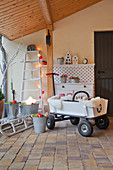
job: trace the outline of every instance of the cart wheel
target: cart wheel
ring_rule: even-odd
[[[106,129],[109,125],[109,120],[107,116],[105,115],[100,117],[99,117],[95,119],[95,123],[98,128],[101,129]]]
[[[50,115],[49,115],[47,119],[47,123],[46,124],[48,129],[53,129],[55,125],[55,121],[54,116]]]
[[[73,125],[77,125],[79,122],[80,118],[76,117],[70,117],[70,121]]]
[[[78,128],[78,130],[81,135],[87,137],[91,136],[91,135],[93,132],[93,127],[91,123],[87,120],[83,120],[79,123]]]

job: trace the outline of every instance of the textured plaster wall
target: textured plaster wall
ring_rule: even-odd
[[[54,53],[53,51],[54,57],[54,63],[57,63],[57,57],[65,56],[68,50],[69,50],[71,55],[77,54],[77,55],[79,58],[79,63],[82,63],[83,58],[87,58],[89,62],[90,63],[94,63],[94,31],[100,31],[109,30],[113,30],[113,0],[104,0],[90,7],[85,9],[66,18],[55,23],[54,26],[54,40],[53,38],[54,46]]]
[[[20,96],[22,80],[23,62],[20,62],[24,60],[24,55],[28,44],[36,44],[37,48],[38,47],[40,51],[41,49],[41,54],[46,61],[47,52],[46,51],[46,44],[44,42],[46,41],[45,37],[46,33],[46,30],[42,30],[42,31],[37,32],[24,37],[23,38],[23,46],[21,50],[19,52],[16,58],[13,62],[13,65],[8,68],[7,75],[8,79],[7,80],[7,85],[8,89],[7,91],[8,101],[11,100],[12,100],[11,83],[11,78],[13,78],[13,85],[16,92],[15,95],[17,101],[20,101]],[[20,45],[21,39],[18,39],[14,41],[10,41],[5,38],[3,40],[3,45],[5,48],[7,56],[7,63],[13,55],[14,55],[17,50],[19,43]],[[46,74],[45,76],[46,71],[46,67],[44,67],[43,69],[42,67],[43,77],[43,86],[45,93],[45,97],[47,93],[46,84],[46,78],[45,80]],[[32,81],[29,85],[29,88],[33,89],[34,87],[32,83]],[[33,97],[36,98],[37,98],[36,91],[34,95],[33,93]],[[28,75],[32,77],[32,73],[31,73]],[[1,61],[1,56],[0,59]],[[0,79],[1,81],[1,77]]]
[[[83,58],[87,58],[89,62],[90,63],[94,63],[94,31],[98,31],[113,30],[113,0],[103,0],[103,1],[96,4],[90,7],[72,15],[62,20],[57,22],[54,24],[53,39],[53,57],[54,63],[57,63],[57,58],[63,56],[65,56],[68,50],[69,50],[71,55],[73,56],[74,54],[78,55],[79,59],[79,63],[82,63]],[[7,83],[8,87],[8,100],[11,100],[12,98],[10,83],[12,77],[14,81],[14,88],[16,91],[16,100],[20,101],[20,95],[22,76],[23,63],[18,62],[21,60],[23,60],[24,56],[24,51],[25,51],[28,44],[35,44],[40,48],[43,58],[46,59],[47,55],[46,46],[45,42],[46,42],[46,29],[42,30],[24,37],[23,38],[24,47],[22,49],[17,57],[14,62],[16,62],[13,66],[8,69],[8,79]],[[7,55],[7,59],[8,61],[15,52],[21,40],[22,39],[18,39],[12,42],[4,38],[4,42],[3,43],[6,50]],[[47,91],[46,86],[46,75],[43,79],[43,86]],[[46,68],[44,68],[44,73],[46,73]],[[1,74],[0,76],[0,81],[1,79]],[[0,59],[1,61],[1,56]]]

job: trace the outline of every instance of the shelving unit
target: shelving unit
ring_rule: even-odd
[[[91,96],[93,97],[94,95],[94,68],[95,64],[69,64],[71,65],[65,64],[61,65],[57,64],[54,64],[53,69],[54,72],[59,74],[59,76],[55,76],[55,82],[56,94],[64,93],[65,94],[70,93],[74,94],[74,92],[78,91],[83,90],[87,91],[90,95]],[[70,76],[74,76],[74,77],[78,76],[79,78],[79,82],[81,83],[74,83],[74,84],[69,82],[69,78]],[[60,77],[62,74],[66,74],[68,76],[67,79],[67,83],[61,83]]]

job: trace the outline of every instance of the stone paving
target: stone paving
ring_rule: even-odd
[[[3,136],[0,136],[0,170],[109,170],[113,169],[113,117],[110,117],[110,127],[106,130],[100,130],[96,127],[94,127],[94,134],[90,137],[82,137],[78,132],[77,126],[73,126],[69,121],[65,121],[56,123],[54,130],[46,130],[46,132],[42,134],[35,134],[33,128],[32,128],[21,133],[7,138]]]

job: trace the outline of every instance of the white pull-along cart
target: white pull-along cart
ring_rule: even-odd
[[[69,96],[61,97],[61,98],[58,96],[54,96],[48,99],[50,113],[47,120],[47,125],[48,129],[53,129],[56,121],[61,121],[70,119],[70,121],[73,125],[77,125],[78,123],[78,130],[81,135],[87,137],[91,136],[91,135],[93,132],[93,126],[95,125],[100,129],[106,129],[109,125],[109,120],[107,116],[107,110],[108,100],[98,97],[97,98],[93,98],[89,100],[75,100],[76,95],[80,93],[84,93],[88,96],[86,97],[89,98],[89,94],[87,92],[83,91],[79,91],[75,93],[73,97]],[[92,119],[96,120],[95,121],[95,123],[93,124],[89,121]],[[84,118],[84,120],[81,120],[80,122],[80,118]],[[73,99],[68,99],[71,97]]]

